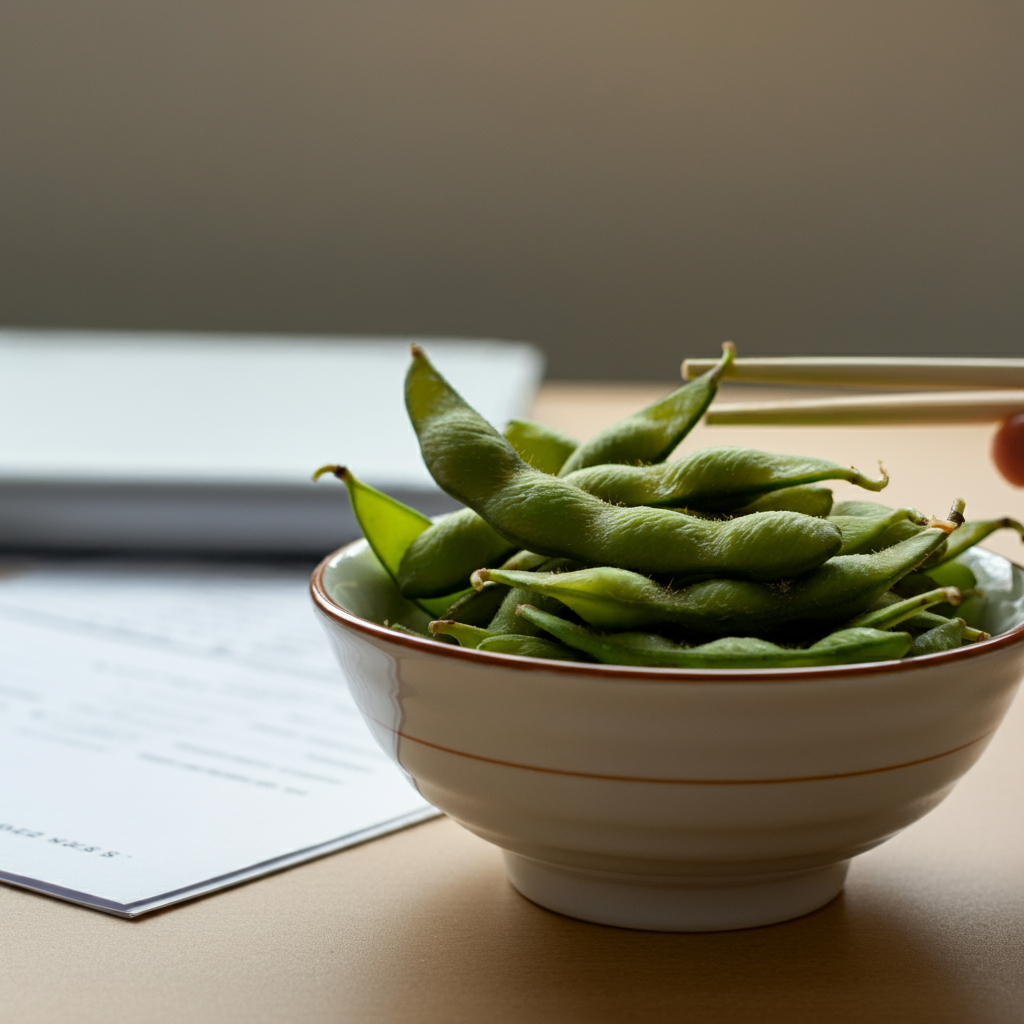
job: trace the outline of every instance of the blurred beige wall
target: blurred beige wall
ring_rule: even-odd
[[[722,338],[735,338],[742,353],[920,352],[1024,355],[1024,5],[1019,2],[652,0],[3,0],[0,4],[0,324],[15,325],[439,334],[532,339],[547,348],[554,378],[671,377],[681,355],[713,354]]]

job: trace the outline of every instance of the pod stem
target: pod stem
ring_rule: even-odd
[[[956,606],[961,603],[965,595],[957,587],[941,587],[882,608],[869,611],[853,619],[847,624],[847,628],[858,627],[888,630],[921,611],[936,604],[945,603]]]
[[[867,490],[875,492],[881,491],[888,486],[890,478],[881,461],[879,461],[879,466],[880,480],[874,480],[866,476],[854,467],[850,466],[853,472],[853,476],[849,478],[849,482]]]
[[[725,372],[733,363],[736,356],[736,349],[735,344],[731,341],[724,341],[722,344],[722,356],[715,370],[714,376],[716,380],[720,379]]]
[[[476,648],[478,644],[492,635],[490,630],[451,620],[434,620],[429,623],[428,628],[431,635],[454,637],[462,647]]]
[[[311,476],[312,481],[316,482],[323,476],[327,474],[332,474],[341,481],[346,482],[349,475],[348,471],[346,467],[333,464],[327,464],[317,469]]]

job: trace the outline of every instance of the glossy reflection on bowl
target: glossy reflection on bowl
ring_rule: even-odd
[[[812,911],[839,894],[850,858],[884,841],[934,807],[981,754],[1008,707],[1024,672],[1024,571],[991,552],[972,551],[970,560],[986,596],[986,629],[1000,635],[980,644],[915,660],[801,669],[727,670],[651,669],[549,661],[469,650],[395,633],[384,621],[424,629],[428,617],[402,598],[364,542],[359,541],[328,557],[312,575],[312,596],[357,704],[379,743],[407,773],[425,798],[476,834],[503,848],[512,883],[528,898],[552,910],[599,923],[658,930],[718,930],[774,923]]]

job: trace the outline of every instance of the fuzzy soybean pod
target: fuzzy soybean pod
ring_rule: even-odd
[[[847,622],[877,601],[899,579],[911,571],[946,537],[942,531],[932,528],[894,547],[872,554],[835,557],[802,578],[772,585],[733,579],[705,580],[677,590],[669,589],[638,573],[607,567],[563,573],[528,573],[481,569],[471,577],[475,588],[494,580],[560,600],[589,624],[601,630],[630,630],[651,628],[671,622],[699,634],[713,636],[805,635]]]
[[[833,506],[833,493],[831,488],[810,484],[782,488],[768,493],[740,508],[733,510],[732,515],[741,516],[766,511],[792,511],[821,518],[829,516]]]
[[[940,604],[947,603],[953,606],[959,605],[965,596],[957,587],[940,587],[889,605],[862,613],[847,624],[852,627],[861,627],[887,630],[928,608]]]
[[[481,641],[492,635],[487,629],[452,620],[442,619],[429,622],[428,628],[432,637],[450,637],[455,639],[460,646],[475,649]]]
[[[494,583],[480,591],[471,590],[467,593],[461,595],[442,612],[441,618],[462,622],[471,625],[485,627],[493,618],[510,588]]]
[[[898,519],[876,538],[867,550],[876,550],[893,545],[919,532],[922,527],[912,516],[904,519]],[[946,543],[938,547],[924,564],[924,568],[929,568],[944,560],[950,538],[957,529],[957,523],[930,517],[925,524],[930,527],[934,526],[944,529],[948,535]]]
[[[448,606],[440,617],[483,627],[491,623],[511,588],[494,582],[481,590],[471,589],[458,595],[452,604]],[[518,551],[501,564],[500,568],[531,571],[541,568],[549,558],[527,551]]]
[[[888,479],[884,474],[876,481],[853,469],[822,459],[775,454],[744,447],[711,447],[695,451],[673,462],[648,466],[600,465],[568,474],[565,480],[610,503],[628,506],[681,507],[708,512],[729,511],[742,507],[763,494],[783,488],[827,480],[844,480],[874,492],[886,487]]]
[[[905,513],[896,517],[889,523],[888,528],[907,526],[905,534],[893,537],[893,543],[904,539],[918,531],[913,528],[920,524],[935,526],[942,524],[948,533],[959,524],[954,520],[941,520],[927,516],[915,509],[908,508],[898,509],[878,502],[862,500],[847,500],[834,505],[830,516],[845,518],[862,518],[876,523],[889,517],[896,513]]]
[[[517,546],[500,535],[472,509],[465,508],[443,518],[418,535],[405,550],[397,571],[399,586],[404,596],[415,599],[433,598],[465,588],[469,573],[481,566],[498,564],[516,550]]]
[[[511,588],[501,584],[493,583],[480,590],[471,589],[466,593],[459,596],[444,612],[441,618],[448,619],[478,626],[485,627],[493,622]],[[550,561],[547,557],[527,551],[519,551],[504,562],[499,568],[517,570],[532,571],[546,567],[545,563]]]
[[[476,649],[490,652],[565,661],[590,661],[588,657],[581,652],[563,644],[533,635],[517,634],[499,634],[487,638],[481,641]]]
[[[653,464],[665,460],[702,417],[716,394],[720,378],[735,357],[735,349],[731,342],[724,342],[722,358],[715,367],[679,388],[657,402],[601,431],[576,449],[558,472],[562,476],[587,467],[606,463]]]
[[[474,649],[559,660],[586,660],[571,647],[537,636],[542,629],[522,620],[517,621],[520,632],[496,633],[447,620],[434,620],[428,626],[433,637],[451,637],[458,641],[460,646]]]
[[[553,597],[535,596],[522,589],[513,587],[507,592],[500,607],[486,628],[490,635],[497,635],[511,633],[524,633],[530,636],[538,631],[534,626],[517,618],[516,610],[519,604],[533,596],[534,601],[547,611],[554,611],[560,607],[560,602]],[[560,571],[555,569],[550,571]]]
[[[902,622],[903,627],[917,633],[927,631],[949,622],[950,618],[934,611],[925,610],[917,612]],[[989,639],[991,635],[984,631],[965,624],[962,629],[962,637],[964,641],[971,643]],[[894,593],[890,591],[883,594],[870,606],[871,610],[888,607],[899,602],[900,598]],[[959,617],[956,621],[963,622]]]
[[[755,637],[727,637],[694,647],[676,643],[660,635],[640,632],[598,633],[541,611],[525,604],[519,611],[521,616],[539,626],[565,644],[580,649],[600,662],[608,664],[678,668],[720,668],[725,669],[805,667],[901,659],[912,645],[911,635],[866,628],[848,628],[832,634],[806,648],[786,648]]]
[[[480,590],[471,589],[459,595],[453,603],[447,607],[439,618],[481,627],[487,627],[493,624],[506,598],[512,588],[501,584],[493,583]],[[530,571],[554,566],[544,565],[553,561],[545,556],[526,551],[519,551],[504,562],[500,568]],[[579,568],[577,563],[562,563],[561,567]],[[515,620],[510,618],[508,622],[515,624]]]
[[[431,598],[451,593],[464,588],[471,572],[480,567],[498,564],[514,552],[517,548],[498,533],[473,510],[467,508],[444,517],[416,536],[405,549],[397,574],[403,594],[412,599]],[[538,471],[553,475],[577,446],[575,439],[533,421],[511,420],[505,428],[504,435],[519,456]]]
[[[974,590],[977,586],[977,578],[971,568],[962,562],[955,560],[944,560],[942,564],[928,569],[927,574],[920,574],[923,579],[932,581],[932,586],[952,586],[964,590]]]
[[[977,590],[977,579],[970,567],[957,560],[952,560],[933,567],[928,567],[926,571],[918,574],[922,580],[929,580],[932,587],[955,587],[965,594],[965,600],[956,607],[956,615],[964,619],[969,625],[976,625],[984,609],[984,595]],[[949,616],[953,615],[953,605],[936,605],[932,609],[941,614]]]
[[[508,422],[503,432],[506,438],[525,461],[541,472],[557,474],[568,459],[579,446],[579,442],[573,438],[544,424],[529,420],[513,419]]]
[[[652,462],[664,459],[695,424],[713,399],[721,373],[735,355],[732,346],[725,346],[719,366],[651,406],[601,432],[581,449],[575,439],[534,421],[510,420],[503,434],[523,460],[542,473],[556,474],[572,459],[577,465],[590,465],[596,462]],[[410,598],[429,598],[450,593],[462,587],[467,576],[479,566],[494,564],[515,549],[472,510],[466,509],[447,517],[416,538],[408,548],[399,576],[403,593]]]
[[[894,509],[879,503],[860,501],[848,501],[837,504],[828,518],[833,523],[839,527],[844,536],[842,554],[855,553],[866,553],[883,549],[907,539],[927,527],[939,527],[949,534],[958,531],[958,521],[927,517],[914,508]],[[925,563],[926,568],[945,560],[948,543],[948,539],[946,544],[940,545]]]
[[[928,631],[950,621],[950,617],[931,611],[922,611],[903,621],[904,628],[920,631]],[[957,618],[953,620],[962,623],[961,633],[963,640],[969,643],[979,642],[991,638],[991,634],[983,630],[967,625],[963,619]]]
[[[367,542],[382,565],[395,581],[399,583],[399,569],[404,553],[415,538],[432,527],[432,521],[422,513],[357,479],[345,466],[327,465],[318,469],[311,478],[315,481],[329,472],[345,483],[353,512]],[[464,577],[461,584],[436,593],[439,600],[416,600],[420,607],[430,614],[436,614],[448,607],[457,596],[454,591],[468,588],[468,578]]]
[[[489,590],[497,590],[503,593],[499,603],[486,623],[474,623],[485,627],[486,635],[517,634],[532,635],[538,631],[529,623],[517,618],[516,609],[521,602],[528,600],[529,596],[524,590],[492,584],[475,593],[484,594]],[[504,568],[554,572],[580,568],[580,564],[569,560],[543,558],[527,552],[522,552],[505,563]],[[536,602],[541,603],[545,610],[555,610],[561,605],[555,598],[536,597]],[[453,618],[446,613],[445,619]]]
[[[406,387],[407,406],[429,471],[442,489],[480,514],[497,532],[521,549],[582,562],[682,577],[719,576],[769,580],[807,573],[837,553],[842,541],[838,530],[822,520],[789,512],[765,512],[725,522],[709,521],[666,509],[616,507],[582,491],[565,480],[532,470],[516,453],[510,444],[467,404],[433,368],[415,345]],[[406,564],[404,558],[399,581],[406,594]]]
[[[878,506],[878,514],[874,516],[830,514],[827,520],[839,529],[843,537],[843,545],[839,554],[857,554],[892,546],[881,542],[884,537],[896,524],[907,524],[912,528],[907,531],[907,536],[915,535],[927,526],[929,520],[914,508],[887,509],[883,506]],[[900,536],[898,540],[907,539]],[[899,542],[894,538],[893,543]]]
[[[384,623],[394,632],[400,633],[404,635],[434,641],[445,641],[446,637],[440,637],[429,634],[425,634],[418,630],[413,629],[400,623]]]
[[[962,619],[953,618],[922,633],[914,639],[905,657],[912,658],[959,648],[964,643],[963,634],[965,624]]]
[[[944,556],[939,564],[944,564],[957,557],[995,532],[1000,529],[1014,529],[1024,541],[1024,524],[1009,517],[999,519],[989,520],[967,521],[951,536]]]
[[[858,499],[839,502],[833,507],[833,514],[845,516],[861,516],[873,519],[895,510],[891,507],[877,502]]]

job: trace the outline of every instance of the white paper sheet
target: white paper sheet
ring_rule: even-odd
[[[79,562],[0,571],[0,879],[128,918],[296,863],[437,814],[377,747],[359,717],[310,607],[305,570],[195,565]]]

